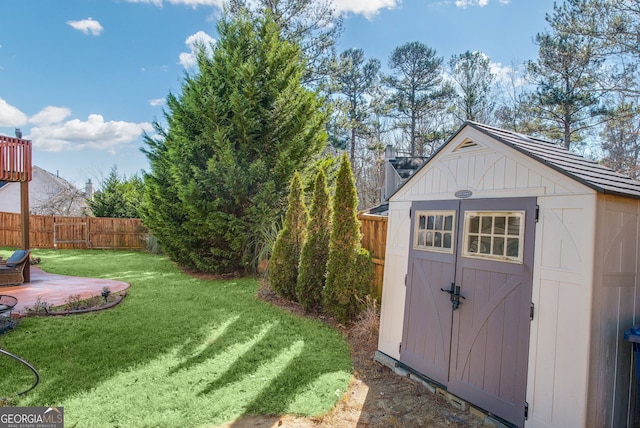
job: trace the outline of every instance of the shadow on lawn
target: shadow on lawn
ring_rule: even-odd
[[[194,354],[170,370],[171,375],[183,370],[189,370],[194,366],[216,358],[228,352],[230,348],[240,343],[247,343],[256,339],[255,343],[230,364],[224,372],[198,392],[199,396],[207,395],[217,390],[243,380],[255,373],[266,364],[289,352],[302,342],[301,350],[279,372],[258,395],[255,399],[246,405],[244,414],[283,414],[288,412],[291,404],[299,398],[300,394],[326,375],[342,372],[348,377],[350,363],[348,357],[343,361],[328,360],[323,352],[330,345],[327,341],[326,335],[303,334],[291,321],[283,320],[269,324],[264,320],[256,319],[245,315],[240,316],[226,328],[223,334],[201,351]],[[338,397],[345,391],[330,391]],[[326,326],[316,326],[321,330]]]
[[[239,407],[241,414],[270,415],[288,413],[320,413],[324,410],[311,401],[315,398],[322,399],[327,412],[343,392],[348,382],[351,364],[348,346],[331,328],[318,322],[298,318],[255,298],[258,283],[252,279],[213,281],[198,280],[185,275],[164,259],[143,254],[113,254],[106,252],[83,256],[82,270],[72,273],[87,276],[98,273],[118,278],[125,271],[132,286],[128,298],[118,307],[106,312],[59,319],[26,319],[16,331],[0,338],[0,346],[18,354],[34,364],[40,372],[43,381],[38,388],[17,401],[17,405],[61,405],[88,396],[87,402],[98,402],[100,397],[95,392],[116,379],[128,381],[131,373],[145,375],[145,368],[163,361],[172,361],[163,368],[163,376],[170,380],[188,378],[189,373],[205,371],[212,365],[217,373],[209,372],[193,391],[194,384],[179,385],[195,399],[215,397],[216,391],[242,384],[253,388]],[[0,361],[0,371],[10,375],[0,382],[0,389],[10,389],[29,381],[27,375],[11,376],[12,370]],[[61,253],[43,258],[52,265],[58,259],[67,261],[77,256],[77,252]],[[127,385],[112,383],[122,393],[126,393]],[[218,329],[219,335],[210,338],[211,328]],[[263,378],[263,382],[252,382],[254,376]],[[147,381],[148,389],[154,389],[153,381]],[[273,371],[263,376],[265,366]],[[310,400],[301,404],[301,396]],[[157,403],[158,408],[171,404]]]

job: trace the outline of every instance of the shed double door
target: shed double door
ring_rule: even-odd
[[[508,199],[490,199],[414,202],[412,209],[411,245],[408,270],[403,334],[399,361],[440,384],[453,394],[518,426],[524,426],[532,285],[532,275],[536,206],[536,198],[512,198]]]

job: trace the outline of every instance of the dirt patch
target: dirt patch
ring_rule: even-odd
[[[430,392],[426,387],[395,374],[388,368],[374,361],[373,357],[377,348],[377,334],[371,334],[371,320],[365,320],[366,326],[356,324],[346,327],[329,317],[319,314],[306,314],[300,305],[281,299],[264,286],[259,291],[259,297],[294,314],[314,318],[331,325],[345,335],[350,345],[353,364],[353,378],[348,389],[330,413],[319,418],[306,418],[291,416],[269,417],[247,416],[224,426],[225,428],[274,427],[290,427],[301,428],[324,427],[338,428],[367,427],[477,427],[483,426],[483,421],[467,411],[461,411],[452,406],[443,398]]]

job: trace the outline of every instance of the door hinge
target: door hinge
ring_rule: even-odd
[[[525,402],[524,411],[524,419],[527,420],[528,418],[529,406],[528,402]]]
[[[535,222],[537,223],[539,220],[539,213],[540,209],[539,205],[536,205],[535,216]]]
[[[535,306],[533,302],[532,302],[530,306],[530,320],[532,321],[534,318],[534,312]]]
[[[399,346],[399,351],[398,351],[400,355],[402,347],[402,343],[400,341]]]
[[[410,208],[409,213],[409,217],[411,220],[412,216],[412,208]]]
[[[405,275],[404,282],[405,287],[406,287],[408,279],[408,275]]]

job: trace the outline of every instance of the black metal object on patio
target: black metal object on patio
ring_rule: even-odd
[[[16,297],[8,295],[0,295],[0,316],[11,318],[11,313],[14,308],[17,304],[18,301]]]

